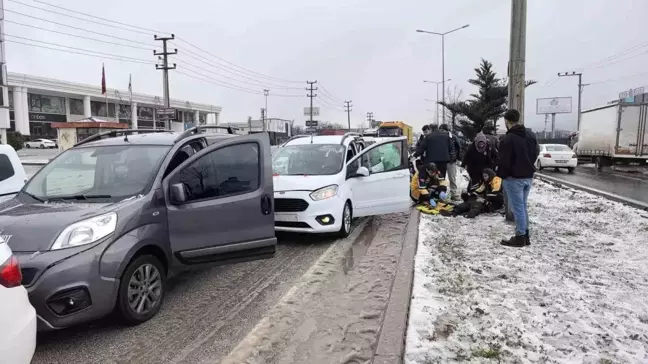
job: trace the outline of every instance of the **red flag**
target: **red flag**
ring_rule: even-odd
[[[102,76],[101,85],[102,95],[106,95],[107,90],[106,89],[105,69],[103,63],[102,62]]]

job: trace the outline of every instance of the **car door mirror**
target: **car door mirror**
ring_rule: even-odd
[[[180,183],[178,183],[170,186],[170,198],[172,203],[177,204],[181,203],[186,202],[187,198],[185,191],[185,189],[184,184]]]
[[[363,166],[360,166],[355,172],[353,177],[367,177],[371,174],[370,173],[369,169]]]

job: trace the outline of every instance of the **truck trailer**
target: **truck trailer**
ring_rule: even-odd
[[[577,155],[580,163],[594,163],[599,171],[605,166],[620,165],[645,165],[648,161],[648,103],[626,103],[617,103],[583,111],[579,131],[570,136],[570,144]]]

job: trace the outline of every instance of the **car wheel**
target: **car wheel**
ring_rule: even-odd
[[[544,168],[541,165],[541,163],[539,159],[536,163],[536,170],[538,171],[540,171]]]
[[[123,274],[120,281],[117,310],[120,316],[128,325],[136,325],[145,322],[157,314],[161,307],[165,293],[164,286],[166,277],[163,266],[159,259],[151,255],[144,255],[139,257],[130,263]]]
[[[45,148],[43,144],[40,144],[39,148],[40,146],[40,149],[44,149]]]
[[[343,210],[341,227],[337,234],[338,238],[344,238],[348,237],[351,231],[352,219],[352,213],[351,202],[347,201],[344,206]]]
[[[28,143],[26,143],[26,148],[31,148],[30,144]]]
[[[569,167],[568,169],[568,173],[570,173],[570,174],[574,173],[575,168],[573,167]]]

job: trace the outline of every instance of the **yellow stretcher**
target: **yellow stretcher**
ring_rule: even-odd
[[[423,213],[435,215],[443,214],[452,212],[454,205],[442,202],[437,202],[437,206],[433,207],[427,204],[417,204],[416,209]]]

